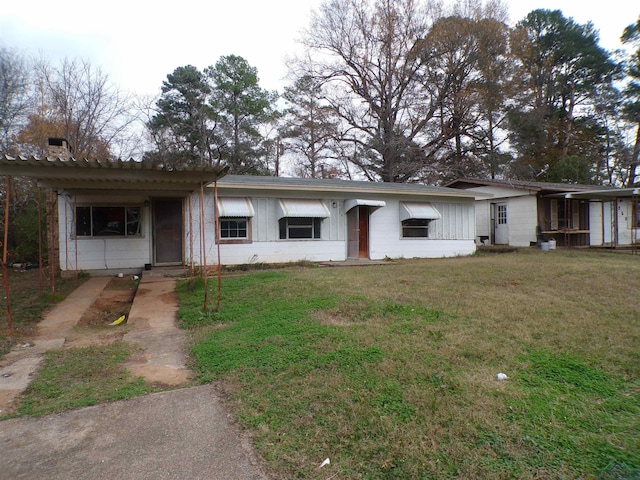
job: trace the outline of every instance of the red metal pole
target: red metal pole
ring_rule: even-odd
[[[219,217],[218,204],[218,197],[217,178],[214,183],[214,200],[215,206],[214,210],[215,214],[214,216],[215,220],[215,239],[217,247],[217,286],[218,290],[217,301],[217,310],[219,311],[221,307],[221,260],[220,237]]]
[[[37,191],[38,215],[38,240],[39,262],[39,292],[42,293],[44,285],[43,284],[43,275],[44,277],[43,268],[42,242],[42,218],[41,205],[42,207],[41,191],[39,187]]]
[[[204,201],[204,184],[205,183],[201,182],[200,189],[200,222],[201,251],[201,257],[203,268],[204,294],[204,298],[203,311],[207,311],[208,296],[207,273],[206,250],[205,220],[204,209],[205,208]]]
[[[4,219],[4,239],[3,246],[2,265],[6,299],[8,329],[13,330],[11,310],[11,302],[8,273],[7,264],[7,260],[9,217],[10,190],[11,188],[10,177],[7,178]]]

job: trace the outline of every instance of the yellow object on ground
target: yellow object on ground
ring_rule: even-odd
[[[123,315],[113,322],[108,325],[112,326],[119,325],[119,324],[123,323],[126,317],[127,316]]]

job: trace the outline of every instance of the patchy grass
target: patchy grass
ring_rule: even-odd
[[[142,378],[135,378],[121,365],[135,349],[131,345],[123,342],[119,342],[115,344],[56,350],[47,351],[45,360],[37,375],[20,398],[17,415],[39,416],[85,406],[111,401],[127,399],[133,396],[151,392],[154,388],[147,386]]]
[[[512,253],[434,260],[410,260],[363,268],[292,268],[224,278],[221,312],[202,312],[202,283],[179,286],[182,325],[194,335],[192,352],[201,381],[218,380],[227,390],[228,405],[253,433],[257,448],[268,462],[276,478],[610,478],[607,472],[618,471],[630,478],[640,475],[640,299],[637,293],[640,257],[597,252],[519,250]],[[496,373],[505,371],[509,380],[496,381]],[[329,467],[317,468],[325,457],[332,459]]]
[[[0,302],[0,318],[3,323],[0,326],[0,356],[9,352],[14,344],[27,340],[34,335],[36,325],[42,318],[43,312],[63,299],[85,281],[87,277],[82,277],[77,280],[72,278],[68,279],[57,278],[55,285],[55,295],[51,294],[51,281],[43,280],[41,290],[41,283],[39,279],[39,273],[38,269],[23,271],[9,269],[9,283],[11,295],[11,308],[14,331],[8,331],[6,301]],[[4,278],[0,280],[2,295],[4,299]]]

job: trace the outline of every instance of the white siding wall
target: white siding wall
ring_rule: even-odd
[[[323,198],[321,192],[314,195],[323,201],[332,215],[322,221],[321,240],[279,240],[278,218],[279,214],[278,198],[287,197],[286,192],[274,192],[273,196],[259,195],[254,197],[234,191],[232,196],[248,196],[251,200],[255,213],[251,221],[251,243],[221,244],[220,250],[222,264],[274,263],[304,260],[315,261],[344,261],[347,257],[346,213],[344,209],[345,197]],[[349,196],[386,201],[386,206],[373,211],[370,217],[369,245],[371,259],[429,257],[447,257],[472,254],[475,250],[475,207],[473,199],[459,201],[440,198],[431,199],[430,203],[441,213],[442,219],[431,221],[429,239],[401,239],[400,201],[430,201],[410,196],[387,196],[366,194]],[[117,238],[75,239],[74,205],[141,205],[150,198],[142,194],[112,195],[105,201],[105,195],[79,195],[74,203],[69,195],[59,196],[61,266],[65,270],[75,270],[76,244],[78,251],[78,270],[142,269],[146,263],[152,263],[152,231],[150,206],[144,206],[142,210],[142,236],[134,238]],[[205,261],[201,251],[201,223],[199,194],[195,193],[185,199],[184,224],[184,261],[200,265]],[[204,199],[204,223],[206,263],[214,266],[219,261],[215,239],[214,195],[206,191]],[[292,193],[289,198],[303,198]],[[312,194],[304,198],[314,198]]]
[[[617,207],[618,221],[618,246],[627,246],[631,245],[632,241],[633,204],[631,199],[622,199],[618,201]]]
[[[536,197],[532,195],[518,197],[512,197],[508,199],[507,208],[507,213],[508,217],[507,222],[509,230],[509,246],[528,247],[531,242],[536,242],[537,238],[536,232],[537,220],[537,204]]]
[[[74,203],[70,194],[58,195],[59,236],[60,242],[60,266],[63,271],[80,271],[122,269],[142,269],[145,263],[151,263],[151,230],[150,211],[149,207],[143,207],[142,218],[141,236],[133,238],[111,238],[107,237],[99,238],[75,238],[75,205],[143,205],[145,197],[134,194],[105,197],[98,195],[90,195],[78,196]]]
[[[475,205],[476,219],[476,236],[478,237],[482,236],[489,237],[491,236],[491,200],[478,200]]]
[[[491,204],[502,201],[507,203],[508,244],[512,246],[528,246],[537,240],[536,229],[538,223],[537,214],[537,200],[534,193],[526,189],[497,186],[480,186],[468,190],[472,191],[494,195],[490,200],[477,200],[476,205],[476,227],[478,236],[489,236],[492,230],[491,217]]]
[[[279,240],[278,219],[279,212],[278,201],[283,195],[275,197],[260,196],[251,198],[255,213],[251,221],[252,243],[224,244],[220,245],[221,263],[230,265],[234,264],[291,262],[300,260],[319,261],[343,261],[347,259],[346,230],[346,213],[344,209],[344,198],[322,199],[332,215],[322,221],[321,240]],[[369,245],[371,259],[427,257],[446,257],[472,254],[475,250],[475,220],[473,199],[463,203],[436,201],[430,202],[441,212],[443,219],[432,221],[430,239],[400,239],[400,201],[419,201],[414,198],[393,199],[363,195],[371,199],[385,200],[386,206],[373,211],[370,217]],[[205,232],[207,240],[206,258],[208,264],[217,264],[217,249],[213,241],[215,234],[213,202],[213,196],[208,194],[205,198]],[[200,247],[199,199],[195,195],[191,201],[193,208],[193,262],[201,264]],[[187,233],[186,260],[190,261],[190,244]],[[184,231],[189,232],[191,228],[187,224]]]

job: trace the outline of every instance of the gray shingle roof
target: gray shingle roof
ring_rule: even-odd
[[[469,198],[475,195],[457,189],[416,184],[395,183],[326,179],[316,179],[285,177],[255,176],[242,175],[227,175],[218,181],[218,185],[224,187],[233,187],[253,189],[295,190],[306,191],[349,192],[399,194],[403,193],[412,194],[451,196]]]

